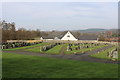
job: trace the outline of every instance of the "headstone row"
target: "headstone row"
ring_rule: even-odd
[[[43,51],[46,51],[56,46],[57,45],[61,45],[63,43],[54,43],[49,45],[43,46],[41,46],[40,49],[41,53]]]
[[[118,52],[117,48],[115,49],[114,49],[108,52],[107,55],[108,57],[113,58],[118,58]]]
[[[28,43],[26,42],[15,42],[9,43],[11,42],[4,42],[6,43],[2,43],[1,48],[2,49],[7,49],[20,47],[33,45],[41,43],[41,42]]]
[[[76,43],[74,44],[70,43],[69,45],[68,43],[67,50],[67,51],[71,50],[69,51],[75,50],[79,50],[85,48],[89,48],[93,47],[98,46],[101,44],[99,43]]]

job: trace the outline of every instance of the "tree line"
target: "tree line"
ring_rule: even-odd
[[[41,36],[47,36],[45,37],[49,36],[47,37],[52,36],[56,36],[58,33],[61,34],[61,35],[66,33],[67,31],[60,32],[58,31],[53,32],[53,31],[46,32],[44,31],[40,31],[39,29],[35,30],[28,30],[24,28],[19,28],[21,29],[15,30],[10,29],[12,30],[6,30],[2,29],[2,40],[6,40],[4,41],[9,40],[29,40],[40,39]],[[99,39],[100,41],[104,41],[105,39],[105,37],[101,35],[100,34]],[[74,32],[74,34],[78,39],[81,34],[78,32]],[[87,33],[84,35],[88,35],[88,33]]]
[[[17,30],[2,30],[2,40],[33,40],[35,38],[40,37],[41,32],[40,31],[39,29],[35,30],[26,30],[25,28],[21,28]]]
[[[0,36],[2,36],[2,41],[3,40],[6,40],[4,41],[9,40],[29,40],[40,39],[40,37],[44,37],[51,38],[57,37],[62,35],[66,35],[64,34],[68,31],[53,31],[55,30],[51,31],[40,31],[39,29],[33,30],[28,30],[24,28],[19,28],[17,31],[15,28],[15,23],[14,22],[12,23],[8,23],[5,21],[0,21],[0,26],[3,26],[2,28],[0,27],[0,33],[2,30],[2,35],[1,34]],[[80,35],[85,34],[83,35],[88,35],[88,38],[91,34],[92,35],[92,37],[96,35],[96,33],[90,34],[91,33],[83,33],[81,34],[80,32],[74,31],[76,32],[72,32],[77,39],[78,37],[79,39]],[[99,41],[105,41],[106,39],[106,35],[104,34],[98,33],[97,36],[98,34]],[[118,36],[117,33],[115,33],[109,36],[111,37],[114,36],[112,37],[117,37]]]

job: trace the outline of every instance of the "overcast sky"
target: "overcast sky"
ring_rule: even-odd
[[[27,29],[32,29],[49,30],[76,30],[80,29],[97,28],[102,28],[106,29],[117,28],[118,26],[118,3],[112,2],[74,2],[43,2],[28,2],[24,3],[20,2],[14,2],[8,3],[8,2],[2,4],[2,18],[8,22],[15,22],[17,28],[23,27]]]

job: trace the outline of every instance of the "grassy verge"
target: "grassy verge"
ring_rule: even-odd
[[[100,48],[107,46],[109,45],[99,45],[101,46],[97,46],[90,48],[86,48],[78,50],[69,51],[65,51],[65,54],[70,54],[76,52],[77,53],[81,53],[92,50]]]
[[[24,51],[35,52],[41,53],[40,52],[40,47],[37,47],[33,48],[24,50]]]
[[[16,50],[29,48],[35,47],[47,44],[49,43],[41,43],[39,44],[38,44],[30,46],[20,47],[8,49],[2,49],[5,50]]]
[[[107,52],[111,51],[111,50],[115,49],[115,47],[111,47],[113,48],[110,48],[106,50],[99,53],[94,54],[90,55],[92,57],[104,59],[114,59],[107,56]],[[117,59],[116,57],[115,59]]]
[[[3,72],[2,77],[5,78],[117,78],[118,76],[118,65],[116,64],[112,64],[96,63],[80,61],[71,60],[61,59],[51,58],[35,56],[19,54],[9,53],[3,53],[3,65],[2,63],[3,68]]]

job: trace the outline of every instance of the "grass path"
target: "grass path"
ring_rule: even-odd
[[[65,47],[69,44],[64,44],[61,49],[60,52],[60,54],[64,54],[65,50],[66,52],[67,47]]]
[[[60,54],[61,48],[66,44],[60,44],[62,45],[58,45],[47,51],[44,53],[56,54]]]
[[[3,73],[2,77],[5,78],[117,78],[118,76],[118,66],[117,64],[113,64],[97,63],[88,62],[82,61],[78,61],[62,59],[51,58],[45,57],[35,56],[19,54],[9,53],[3,53],[3,69]]]

